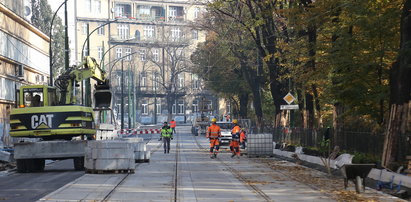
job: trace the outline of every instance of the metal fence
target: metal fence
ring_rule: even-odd
[[[273,135],[273,140],[274,142],[291,144],[306,147],[320,148],[323,141],[329,139],[330,145],[330,149],[337,145],[343,150],[350,152],[358,152],[378,157],[382,155],[384,139],[384,132],[373,132],[359,129],[355,129],[339,131],[337,138],[335,140],[334,135],[335,131],[330,128],[315,129],[293,128],[276,128],[271,131]],[[407,155],[411,155],[411,151],[410,136],[406,135],[400,135],[397,142],[397,150],[400,161],[405,159]]]

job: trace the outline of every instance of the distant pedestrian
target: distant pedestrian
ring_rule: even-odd
[[[240,148],[239,150],[240,136],[241,128],[238,124],[238,120],[236,119],[235,118],[232,122],[234,125],[231,131],[232,137],[232,139],[230,143],[230,149],[232,153],[232,154],[231,158],[237,155],[238,158],[240,155]]]
[[[164,124],[161,130],[161,139],[163,140],[164,152],[165,153],[169,153],[170,149],[170,142],[173,138],[173,133],[171,127],[167,125],[169,124],[166,122],[164,122]]]
[[[208,127],[206,135],[206,138],[209,138],[210,144],[210,158],[216,158],[219,150],[219,139],[221,136],[221,131],[220,127],[216,124],[217,120],[216,118],[211,119],[212,125]],[[214,150],[215,148],[215,152]]]
[[[176,126],[176,122],[173,118],[170,122],[170,126],[173,132],[173,134],[176,134],[176,129],[175,131]]]

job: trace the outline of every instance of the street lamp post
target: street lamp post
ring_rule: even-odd
[[[66,4],[68,0],[66,0],[62,3],[61,3],[57,10],[55,12],[52,18],[50,25],[49,40],[50,40],[49,45],[49,60],[50,76],[49,85],[52,86],[53,86],[53,63],[52,40],[52,33],[54,20],[57,15],[58,12],[63,5],[65,5],[65,47],[67,54],[65,54],[66,59],[65,60],[66,64],[65,65],[66,68],[68,68],[68,51],[67,53],[68,48],[68,44],[67,21],[67,4]]]
[[[82,58],[84,55],[84,48],[86,44],[86,42],[90,41],[89,40],[89,37],[97,30],[100,28],[105,26],[114,22],[117,22],[118,19],[114,19],[116,20],[106,22],[106,23],[101,25],[96,28],[90,33],[88,34],[86,39],[83,44],[82,49]],[[89,47],[88,46],[87,55],[89,55],[90,51]]]
[[[91,34],[92,34],[97,30],[107,25],[117,21],[117,19],[113,21],[109,21],[99,26],[89,33],[89,26],[87,23],[87,32],[88,34],[86,39],[83,44],[82,49],[82,57],[84,57],[84,48],[87,42],[87,56],[91,55],[90,54],[90,39],[89,41]],[[86,79],[85,82],[85,105],[91,107],[91,88],[90,79]],[[83,94],[83,87],[82,89],[82,96]]]

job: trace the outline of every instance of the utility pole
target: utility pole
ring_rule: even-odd
[[[157,81],[157,72],[155,72],[154,81],[154,124],[157,124],[157,92],[156,92],[158,84]]]
[[[121,65],[121,129],[124,129],[124,96],[123,98],[124,92],[124,69],[123,65],[124,61],[122,58]]]
[[[89,78],[84,81],[85,85],[85,106],[90,107],[91,107],[91,87],[90,78]],[[87,37],[88,35],[87,42],[87,51],[86,55],[89,56],[90,54],[90,47],[89,30],[89,25],[87,22]]]
[[[68,31],[68,23],[67,6],[67,0],[65,2],[65,69],[68,70],[69,68],[69,48]],[[50,42],[51,44],[51,41]]]
[[[129,62],[128,69],[128,80],[127,84],[128,88],[127,91],[128,89],[128,128],[131,128],[132,127],[131,122],[131,90],[130,85],[131,87],[130,83],[131,79],[131,71],[130,64]]]
[[[136,97],[135,80],[135,67],[133,64],[132,70],[133,68],[132,79],[132,88],[133,92],[132,97],[132,105],[133,109],[132,107],[133,115],[133,128],[135,128],[136,116]]]

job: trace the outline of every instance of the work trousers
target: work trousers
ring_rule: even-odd
[[[167,153],[169,153],[170,149],[170,144],[171,138],[169,137],[164,137],[162,138],[163,140],[164,152]]]
[[[232,140],[230,144],[230,149],[232,153],[238,155],[236,156],[240,156],[239,141],[237,140]]]

